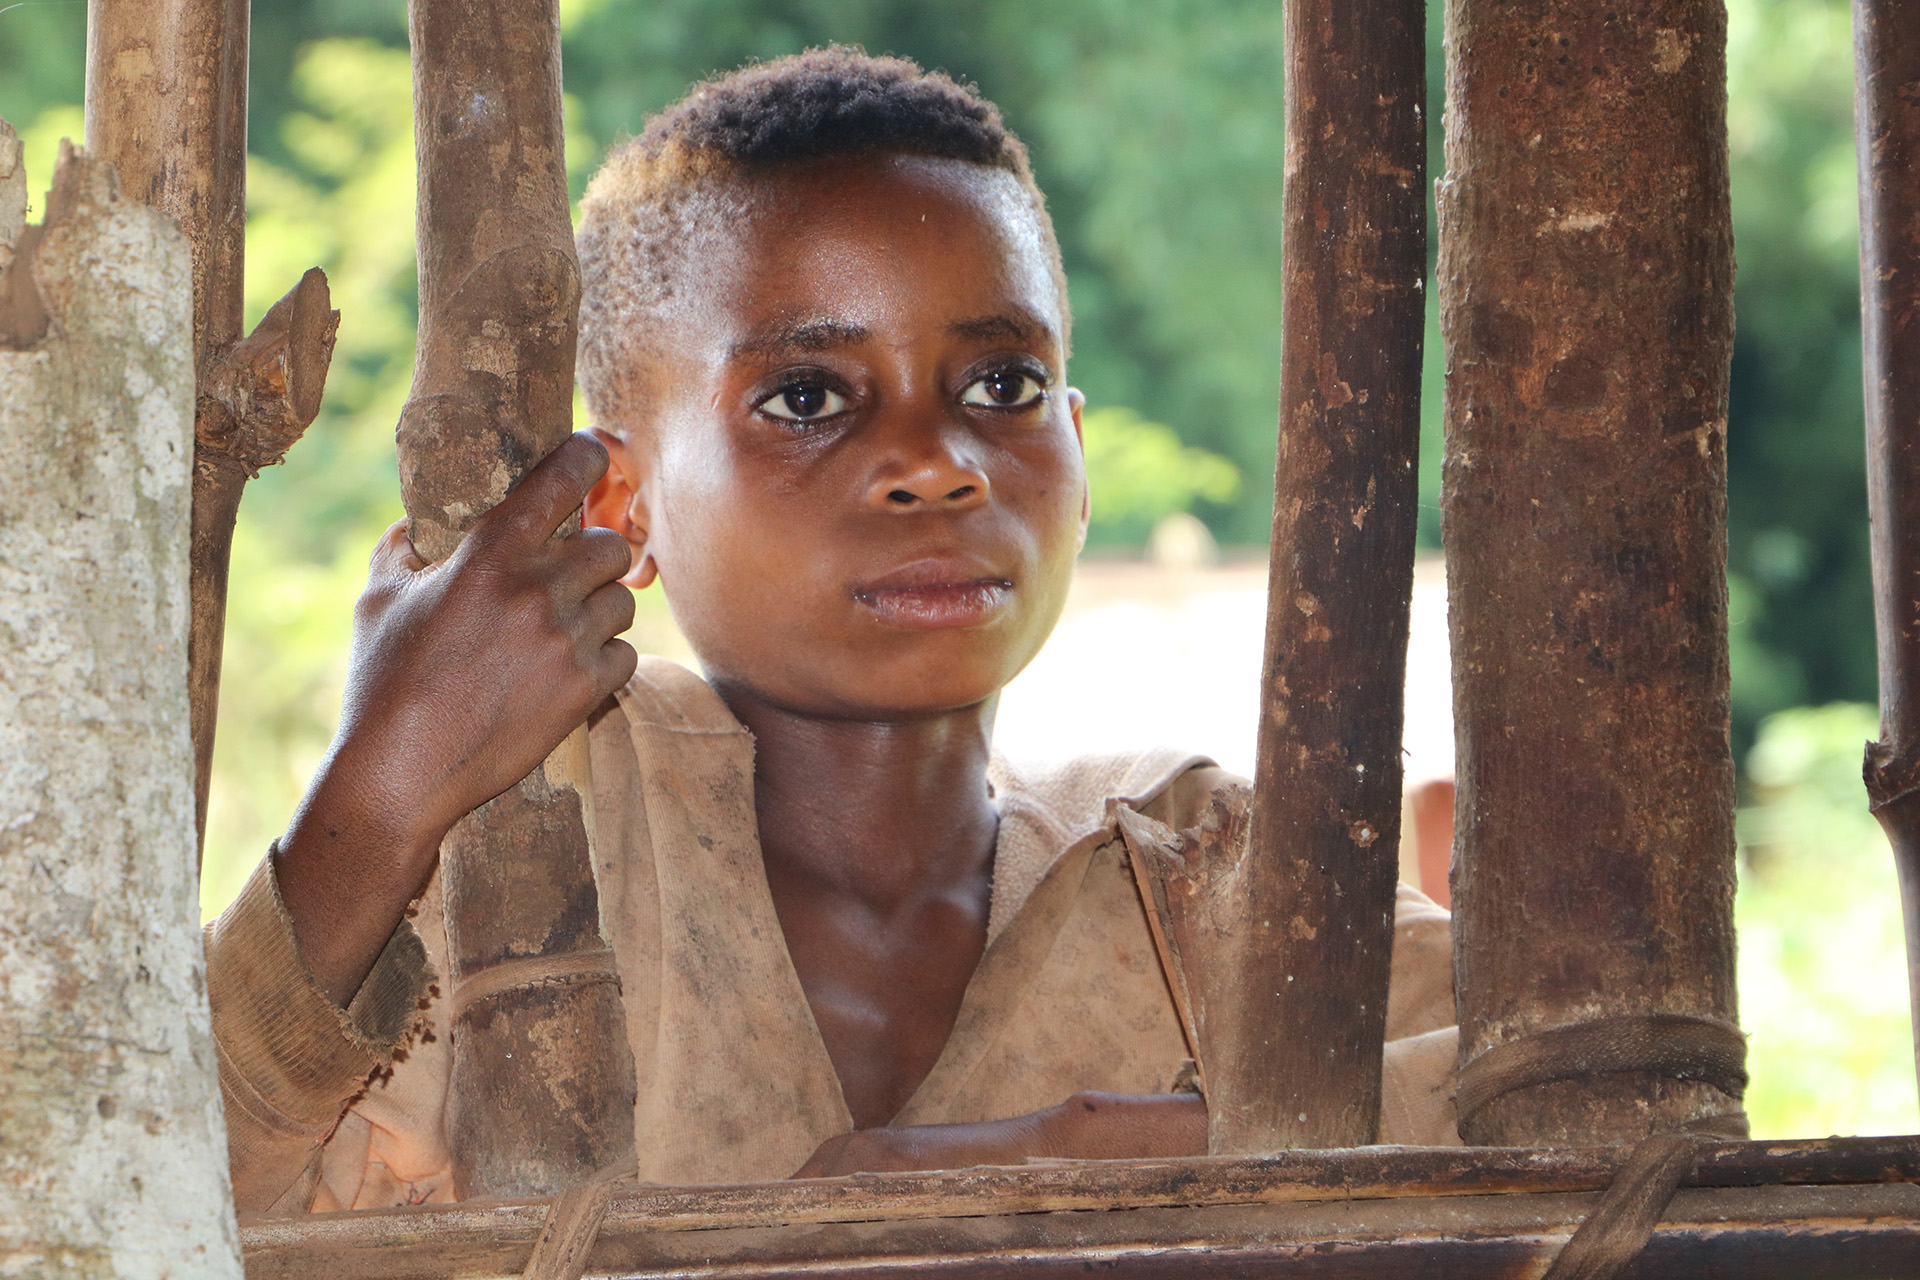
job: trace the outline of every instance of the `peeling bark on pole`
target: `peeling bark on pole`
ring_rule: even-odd
[[[570,433],[579,278],[565,189],[558,18],[554,0],[472,5],[462,0],[412,0],[421,306],[415,381],[397,433],[403,493],[417,550],[436,562],[451,552],[467,527]],[[592,812],[584,726],[522,783],[483,806],[451,832],[441,852],[452,988],[454,1067],[448,1123],[459,1195],[552,1194],[632,1153],[635,1079],[612,958],[601,933],[591,855]]]
[[[120,195],[110,167],[79,157],[62,157],[44,225],[21,232],[18,143],[0,123],[0,597],[0,954],[0,1274],[90,1277],[234,1277],[241,1272],[205,984],[192,830],[193,770],[187,691],[188,535],[193,394],[188,247],[171,221]]]
[[[1279,438],[1262,708],[1236,1008],[1222,1011],[1219,1053],[1207,1067],[1211,1149],[1218,1154],[1366,1144],[1377,1132],[1401,802],[1403,702],[1417,501],[1416,472],[1425,269],[1425,0],[1289,0],[1286,11],[1287,73],[1284,318]]]
[[[312,269],[237,352],[243,321],[246,129],[250,0],[89,0],[85,130],[92,153],[117,167],[126,193],[178,219],[191,248],[193,275],[193,340],[198,382],[192,540],[192,623],[189,650],[197,832],[203,842],[216,721],[233,527],[245,483],[263,467],[278,464],[317,414],[339,315],[329,309],[325,274]]]
[[[1448,563],[1460,789],[1453,891],[1462,1070],[1462,1135],[1473,1145],[1616,1143],[1738,1109],[1744,1047],[1735,1027],[1733,776],[1728,740],[1725,562],[1725,422],[1732,329],[1723,6],[1716,0],[1549,0],[1523,5],[1447,0],[1447,175],[1440,188],[1442,326],[1448,353],[1443,521]]]
[[[1920,0],[1856,0],[1856,116],[1861,184],[1863,342],[1870,512],[1879,658],[1881,740],[1868,745],[1865,774],[1872,809],[1888,835],[1900,874],[1916,1041],[1916,1069],[1920,1072]]]

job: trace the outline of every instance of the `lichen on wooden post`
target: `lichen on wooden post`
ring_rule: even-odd
[[[557,8],[553,0],[507,0],[484,6],[457,0],[413,0],[409,11],[415,73],[420,311],[415,380],[398,431],[400,475],[414,544],[431,561],[450,554],[468,526],[570,433],[579,279],[565,186]],[[454,1065],[448,1124],[459,1196],[556,1193],[632,1154],[635,1077],[612,960],[601,930],[591,857],[592,813],[584,726],[522,783],[483,806],[450,833],[441,853],[452,990]]]
[[[0,947],[0,1274],[136,1278],[241,1276],[199,929],[187,684],[189,499],[194,397],[187,244],[171,220],[120,194],[110,166],[63,154],[43,225],[22,230],[17,141],[0,123],[0,597]]]
[[[1401,803],[1403,700],[1417,506],[1416,469],[1426,256],[1425,0],[1288,0],[1285,17],[1287,90],[1284,299],[1279,438],[1258,755],[1236,982],[1215,1005],[1215,1061],[1206,1064],[1212,1151],[1226,1153],[1369,1144],[1377,1131]]]
[[[1725,490],[1733,264],[1728,195],[1724,6],[1716,0],[1654,0],[1638,5],[1558,0],[1523,5],[1447,0],[1447,173],[1439,188],[1441,315],[1447,355],[1443,528],[1448,564],[1459,782],[1453,898],[1461,1037],[1461,1134],[1474,1145],[1614,1143],[1698,1121],[1738,1128],[1744,1075],[1735,1001],[1733,775],[1729,746]]]
[[[1900,876],[1916,1043],[1916,1070],[1920,1073],[1920,322],[1920,129],[1920,0],[1856,0],[1856,115],[1861,191],[1863,345],[1870,512],[1878,641],[1881,738],[1868,746],[1865,774],[1872,809],[1890,839]]]

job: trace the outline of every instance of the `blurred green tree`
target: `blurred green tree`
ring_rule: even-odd
[[[1914,1064],[1898,880],[1885,837],[1861,801],[1860,744],[1878,725],[1873,706],[1839,703],[1780,712],[1763,721],[1747,764],[1754,803],[1739,814],[1740,888],[1736,904],[1742,1025],[1749,1037],[1750,1087],[1745,1101],[1755,1138],[1913,1133],[1920,1119],[1915,1098]]]
[[[1233,500],[1240,486],[1240,473],[1222,456],[1184,444],[1170,427],[1146,421],[1128,408],[1089,409],[1083,417],[1083,436],[1092,512],[1088,543],[1089,547],[1139,547],[1147,541],[1156,523],[1170,514],[1189,511],[1200,500],[1220,506]]]
[[[1858,203],[1852,120],[1851,23],[1845,0],[1730,0],[1729,84],[1733,206],[1738,264],[1733,392],[1729,426],[1730,554],[1736,743],[1743,748],[1764,715],[1795,704],[1875,698],[1876,684],[1865,495],[1858,267]]]

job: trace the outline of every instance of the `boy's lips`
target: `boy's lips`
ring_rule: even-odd
[[[1006,578],[983,568],[978,562],[931,557],[907,564],[853,590],[853,599],[883,623],[911,629],[965,628],[984,625],[1000,616],[1009,604],[1014,585]]]

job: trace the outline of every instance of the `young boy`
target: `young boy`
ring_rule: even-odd
[[[639,1079],[635,1135],[643,1179],[696,1183],[1019,1161],[1028,1156],[1165,1156],[1205,1151],[1205,1111],[1125,852],[1105,813],[1114,796],[1175,827],[1193,825],[1224,774],[1202,758],[1159,752],[1021,773],[989,751],[997,693],[1035,654],[1060,614],[1089,511],[1078,429],[1083,397],[1065,384],[1069,317],[1058,249],[1022,146],[975,93],[905,63],[833,48],[750,68],[702,85],[609,159],[584,203],[581,380],[598,427],[555,451],[439,567],[424,566],[396,524],[375,551],[339,735],[291,826],[209,938],[209,974],[238,1195],[243,1210],[367,1207],[453,1198],[444,1126],[449,1061],[436,850],[452,823],[520,778],[583,719],[590,727],[601,897]],[[1454,1049],[1446,914],[1403,889],[1388,1032],[1384,1141],[1455,1143],[1448,1092]],[[706,679],[628,648],[631,593],[659,580]],[[594,529],[558,543],[546,536],[584,500]]]

